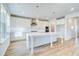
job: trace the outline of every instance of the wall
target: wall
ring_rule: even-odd
[[[11,41],[16,41],[16,40],[24,40],[25,39],[25,34],[26,32],[30,32],[30,23],[31,23],[31,20],[30,19],[20,18],[19,17],[13,17],[13,16],[11,16],[10,24],[11,26],[10,27],[11,28],[11,32],[10,33],[11,33]],[[21,32],[21,33],[20,33]],[[16,35],[15,34],[16,34]],[[22,35],[21,35],[22,34]],[[18,36],[17,35],[18,35]],[[16,37],[15,37],[16,36]]]
[[[38,32],[45,32],[45,26],[49,26],[49,22],[47,21],[41,21],[43,20],[39,21],[37,26],[38,28]],[[40,29],[40,30],[39,31],[39,29]]]
[[[79,11],[77,12],[71,13],[65,16],[67,18],[79,16]]]
[[[70,19],[73,17],[79,17],[79,12],[76,12],[69,14],[65,16],[65,22],[67,22],[66,25],[66,27],[67,29],[69,25],[67,25],[69,18]],[[72,38],[73,31],[72,33],[71,30],[67,30],[66,28],[65,34],[65,40],[68,40]],[[74,30],[75,32],[75,29]]]
[[[9,46],[10,42],[10,38],[9,33],[8,31],[7,38],[5,38],[5,41],[0,44],[0,56],[3,56],[4,55],[6,51]],[[9,11],[6,4],[3,4],[3,5],[7,12],[10,17]],[[7,20],[7,19],[6,18],[6,20]],[[7,28],[7,30],[8,30],[8,29]],[[1,38],[0,37],[0,39],[1,39]]]

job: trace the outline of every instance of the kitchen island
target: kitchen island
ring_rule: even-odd
[[[38,32],[32,32],[30,33],[26,33],[26,43],[27,49],[30,49],[31,53],[30,51],[31,56],[34,52],[34,37],[38,37],[41,36],[39,37],[44,36],[49,36],[50,43],[50,47],[52,47],[53,38],[53,34],[55,34],[55,32],[42,32],[44,33]],[[31,43],[31,45],[28,44]],[[31,46],[31,47],[30,48],[30,46]]]

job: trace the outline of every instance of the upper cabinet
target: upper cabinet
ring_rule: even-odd
[[[56,31],[58,36],[66,37],[65,36],[65,18],[60,19],[56,20]]]
[[[61,25],[65,24],[65,19],[63,17],[62,19],[56,20],[56,25]]]

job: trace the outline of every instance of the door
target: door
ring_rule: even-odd
[[[73,17],[69,18],[68,18],[66,22],[66,40],[75,40],[75,27],[76,29],[75,25],[75,21]]]
[[[76,30],[75,34],[76,32],[76,36],[75,39],[76,37],[75,42],[75,46],[78,47],[79,47],[79,17],[75,17],[76,23]]]

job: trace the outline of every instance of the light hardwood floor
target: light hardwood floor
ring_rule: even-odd
[[[77,47],[75,47],[74,40],[67,40],[69,41],[64,41],[64,43],[62,44],[58,42],[53,43],[53,47],[51,48],[49,44],[47,44],[43,46],[37,47],[34,49],[34,53],[33,56],[79,56],[79,48]],[[28,50],[26,48],[26,44],[25,46],[26,42],[24,41],[20,41],[16,42],[12,42],[7,50],[5,54],[5,56],[28,56],[29,54],[28,55]]]

